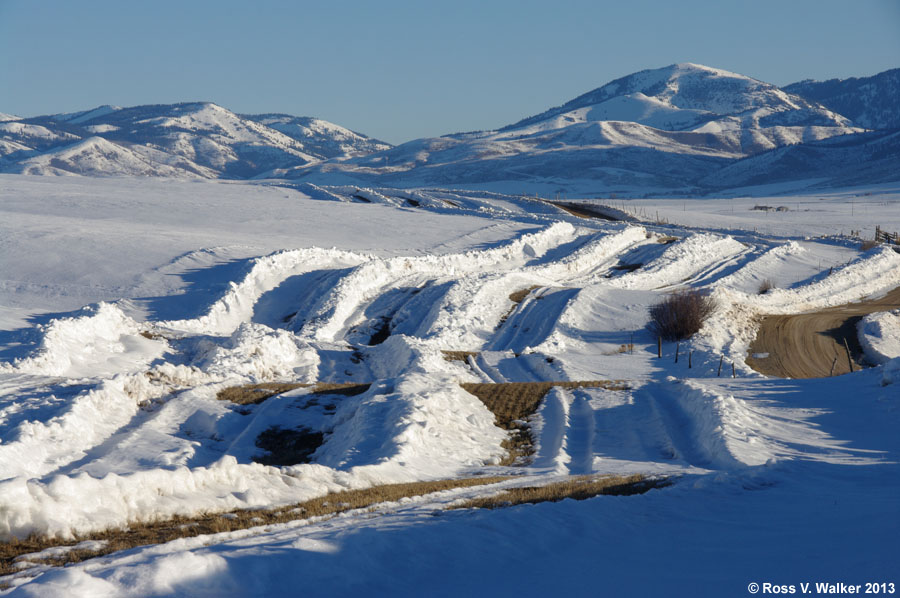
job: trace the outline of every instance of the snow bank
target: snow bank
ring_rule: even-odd
[[[834,270],[830,276],[804,286],[793,289],[776,288],[763,295],[742,297],[742,302],[755,305],[765,313],[789,314],[839,305],[859,300],[865,297],[886,292],[900,285],[900,255],[887,247],[882,247],[864,254],[844,267]]]
[[[121,526],[131,521],[145,521],[177,515],[189,516],[202,512],[287,504],[300,501],[331,492],[362,486],[344,474],[314,465],[296,466],[289,471],[256,464],[239,465],[234,457],[227,456],[208,468],[179,468],[175,470],[155,469],[120,475],[111,473],[99,479],[84,473],[74,476],[57,475],[46,481],[22,478],[0,481],[0,538],[23,537],[33,532],[66,537],[79,533]]]
[[[467,273],[478,272],[506,263],[512,268],[521,265],[526,261],[544,254],[547,250],[572,238],[575,232],[574,226],[567,223],[555,223],[537,232],[524,235],[505,245],[482,251],[470,251],[457,254],[373,259],[357,267],[349,274],[341,279],[321,306],[300,331],[302,337],[318,341],[329,341],[337,339],[360,304],[373,298],[376,292],[399,279],[421,277],[459,276]]]
[[[406,373],[449,375],[455,376],[458,381],[478,381],[466,368],[462,368],[455,363],[445,359],[439,345],[414,337],[398,334],[390,336],[384,343],[369,349],[366,361],[373,376],[377,379],[386,379],[399,377]]]
[[[498,463],[505,452],[500,445],[507,433],[494,425],[494,416],[479,399],[461,389],[455,377],[430,373],[410,373],[342,404],[335,416],[337,423],[332,434],[314,456],[317,463],[340,470],[347,470],[372,482],[409,481],[455,475],[464,467],[475,467]]]
[[[761,465],[778,461],[799,459],[846,465],[855,465],[883,463],[877,452],[848,448],[845,441],[835,438],[808,421],[826,413],[826,409],[775,407],[771,401],[749,396],[737,396],[721,388],[694,380],[679,383],[671,405],[680,412],[675,421],[682,421],[686,438],[690,439],[687,458],[698,458],[717,469],[731,470],[745,466]]]
[[[453,282],[440,301],[434,303],[426,315],[402,312],[402,322],[412,322],[416,314],[420,317],[417,328],[411,333],[424,338],[445,349],[478,350],[489,341],[501,320],[515,305],[509,298],[511,293],[535,286],[553,285],[554,280],[518,271],[507,273],[489,273],[462,277]]]
[[[589,273],[613,259],[628,248],[643,242],[647,242],[647,231],[641,226],[629,226],[623,230],[610,234],[604,234],[581,248],[557,261],[548,264],[530,267],[524,270],[530,274],[549,277],[572,277],[578,274]]]
[[[258,381],[278,379],[288,379],[296,381],[311,383],[317,380],[319,356],[315,349],[289,332],[282,330],[275,330],[263,325],[243,322],[225,343],[218,345],[207,342],[210,347],[207,353],[197,365],[201,369],[213,377],[223,378],[236,375],[248,377]]]
[[[140,325],[121,311],[116,305],[104,303],[82,309],[81,315],[55,319],[37,327],[37,333],[41,339],[38,348],[33,355],[15,360],[12,364],[0,364],[0,371],[16,371],[22,373],[56,376],[78,377],[137,371],[144,368],[164,351],[166,344],[139,337]]]
[[[702,272],[747,250],[746,246],[729,236],[724,237],[712,234],[705,233],[692,235],[686,239],[673,244],[658,258],[645,265],[637,271],[629,273],[609,282],[613,286],[631,289],[654,289],[685,282]]]
[[[232,282],[230,290],[211,306],[207,314],[195,319],[167,321],[159,322],[159,326],[188,332],[225,335],[230,334],[242,323],[250,320],[257,300],[266,292],[276,287],[288,277],[321,268],[340,267],[359,264],[373,257],[354,252],[314,247],[279,252],[254,259],[249,274],[239,283]]]
[[[785,244],[772,248],[751,262],[735,272],[716,281],[713,286],[740,290],[757,291],[763,282],[773,276],[773,272],[778,272],[788,260],[807,251],[797,241],[792,241]]]
[[[210,467],[144,470],[122,475],[111,473],[99,478],[86,474],[54,476],[46,480],[30,479],[24,475],[0,481],[0,538],[22,537],[34,532],[63,536],[174,515],[193,515],[204,512],[289,504],[336,491],[379,484],[458,476],[464,469],[498,463],[504,452],[500,445],[507,433],[493,425],[494,417],[478,399],[462,390],[453,376],[415,373],[373,386],[368,392],[342,401],[335,417],[336,426],[314,457],[318,464],[279,469],[256,464],[239,464],[233,456],[226,456]],[[52,431],[35,430],[26,448],[22,443],[0,446],[3,463],[12,462],[34,452],[51,451],[76,457],[79,444],[97,443],[97,434],[123,423],[109,409],[82,414],[95,420],[91,426],[71,418],[68,428],[80,423],[85,437],[70,434],[59,444]],[[98,395],[93,403],[110,401],[111,394]],[[27,470],[37,469],[32,462]]]
[[[894,358],[900,357],[900,309],[892,312],[879,312],[867,315],[859,322],[857,327],[859,340],[867,358],[877,364],[884,364]]]
[[[118,375],[94,388],[80,393],[73,398],[57,402],[60,406],[55,412],[48,406],[44,421],[26,420],[18,424],[11,433],[7,434],[0,446],[0,479],[18,475],[26,478],[40,476],[84,456],[86,451],[99,444],[131,420],[137,412],[141,403],[162,396],[167,388],[153,383],[148,376],[141,374]],[[0,505],[6,503],[0,491]]]

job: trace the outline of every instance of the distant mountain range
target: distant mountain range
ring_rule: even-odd
[[[5,122],[0,122],[0,171],[30,174],[128,175],[197,178],[243,179],[278,175],[279,170],[316,163],[336,157],[347,158],[388,149],[390,145],[319,119],[276,114],[238,115],[213,103],[185,103],[172,105],[154,105],[125,108],[102,106],[89,111],[24,119],[6,116]]]
[[[899,102],[900,68],[867,78],[796,83],[783,88],[723,70],[687,63],[640,72],[618,79],[555,108],[498,129],[415,140],[395,147],[319,119],[278,114],[238,115],[209,102],[124,108],[104,106],[85,112],[26,118],[0,114],[0,172],[53,175],[130,175],[190,178],[281,179],[297,184],[414,187],[462,187],[518,193],[601,195],[614,192],[626,195],[665,193],[698,195],[751,186],[793,183],[805,186],[841,186],[900,181]]]
[[[806,80],[783,87],[785,91],[819,103],[831,110],[847,117],[857,126],[872,130],[900,128],[900,68],[886,71],[871,77],[842,79],[833,79],[822,82]]]

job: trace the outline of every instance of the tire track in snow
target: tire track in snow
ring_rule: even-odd
[[[514,313],[505,322],[494,339],[489,344],[489,348],[496,351],[511,350],[521,354],[526,348],[539,345],[547,339],[554,330],[557,322],[567,306],[581,290],[577,288],[543,288],[535,291],[523,300]]]
[[[594,411],[591,406],[589,395],[582,390],[572,391],[573,399],[567,420],[566,443],[570,459],[568,469],[570,475],[580,475],[593,473],[593,447],[595,430]]]

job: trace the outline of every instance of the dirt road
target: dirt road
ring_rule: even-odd
[[[861,318],[870,313],[900,308],[900,288],[879,299],[829,308],[817,312],[792,315],[767,316],[763,319],[755,341],[751,345],[747,364],[761,373],[774,377],[806,378],[823,377],[848,373],[850,368],[844,342],[849,346],[855,371],[861,368],[862,351],[858,341],[856,327]]]

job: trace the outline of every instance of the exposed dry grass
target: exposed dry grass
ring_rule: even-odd
[[[442,350],[442,353],[445,360],[450,361],[458,361],[467,362],[469,357],[477,358],[480,354],[480,352],[470,351],[454,351]]]
[[[545,395],[554,386],[570,389],[575,388],[606,388],[612,390],[624,390],[629,388],[626,382],[608,380],[588,381],[526,382],[520,383],[462,383],[461,387],[481,400],[495,416],[496,425],[509,432],[509,437],[501,444],[507,451],[507,456],[500,464],[511,465],[524,462],[534,453],[533,441],[527,419],[534,414]]]
[[[541,486],[511,488],[496,495],[471,499],[451,507],[455,509],[468,508],[481,508],[492,509],[523,504],[534,504],[542,502],[555,502],[570,498],[576,500],[583,500],[600,495],[609,495],[624,496],[642,494],[652,489],[664,487],[671,483],[665,478],[648,478],[639,474],[628,476],[578,476],[564,481]]]
[[[760,284],[758,290],[758,294],[762,295],[767,293],[775,287],[775,285],[773,281],[769,279],[764,279]]]
[[[633,343],[624,343],[626,344],[621,344],[618,348],[612,351],[605,352],[604,355],[612,355],[628,353],[633,353],[634,345]]]
[[[657,238],[657,243],[662,244],[670,244],[675,242],[679,240],[679,238],[674,236],[667,235],[661,236]]]
[[[370,384],[350,383],[324,383],[320,382],[315,384],[299,383],[262,383],[230,387],[220,390],[217,394],[217,400],[229,401],[241,405],[258,404],[275,395],[299,388],[315,387],[309,394],[332,394],[346,396],[351,396],[363,393],[369,388]]]
[[[510,294],[509,298],[514,304],[500,319],[498,323],[498,327],[502,325],[514,312],[520,303],[534,290],[540,288],[539,284],[530,287],[518,290]]]
[[[656,334],[667,340],[676,340],[688,338],[699,331],[705,321],[711,314],[716,306],[715,301],[712,297],[697,290],[691,289],[670,294],[662,301],[650,308],[650,328]]]
[[[213,513],[192,517],[178,517],[162,521],[130,523],[126,528],[81,535],[70,541],[37,536],[0,544],[0,576],[11,574],[25,567],[24,563],[17,567],[17,558],[54,547],[74,546],[84,541],[101,541],[106,543],[100,547],[74,549],[57,555],[23,559],[35,564],[65,565],[139,546],[158,544],[181,538],[245,529],[337,514],[349,510],[369,507],[381,503],[453,489],[496,483],[509,479],[508,475],[385,485],[365,489],[329,494],[319,498],[284,507],[266,510],[238,510],[225,513]]]
[[[516,304],[520,303],[534,290],[541,287],[538,285],[533,285],[533,286],[519,290],[514,292],[509,295],[509,299]]]

